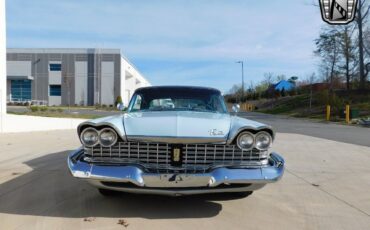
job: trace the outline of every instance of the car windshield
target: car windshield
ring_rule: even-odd
[[[131,100],[129,105],[128,112],[160,111],[195,111],[204,112],[227,113],[227,109],[223,98],[219,91],[213,89],[185,87],[155,87],[151,88],[143,88],[136,91]]]

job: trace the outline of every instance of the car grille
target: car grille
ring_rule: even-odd
[[[162,143],[127,142],[119,142],[111,147],[96,146],[91,148],[85,148],[85,160],[92,163],[109,164],[135,164],[140,165],[150,172],[182,172],[186,173],[205,172],[211,168],[223,166],[234,167],[248,166],[249,167],[259,167],[267,163],[268,151],[257,151],[259,150],[244,151],[240,150],[237,146],[233,145],[207,144],[194,144],[174,145]],[[179,161],[175,161],[173,151],[174,147],[181,152]]]

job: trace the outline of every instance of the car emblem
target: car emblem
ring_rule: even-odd
[[[319,0],[321,10],[322,18],[324,21],[330,24],[347,24],[353,21],[355,17],[357,5],[357,0]]]
[[[183,179],[181,175],[174,174],[174,175],[169,178],[168,180],[169,182],[173,182],[177,183],[183,181]]]
[[[178,148],[174,148],[173,151],[173,161],[175,162],[179,162],[180,160],[180,156],[181,150]]]
[[[211,129],[210,131],[209,129],[209,134],[212,136],[223,136],[224,135],[223,131],[220,131],[216,129]]]

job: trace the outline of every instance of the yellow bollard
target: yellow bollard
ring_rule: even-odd
[[[331,108],[330,105],[327,105],[326,110],[326,120],[329,121],[330,121],[330,116],[331,110],[330,112]]]
[[[350,122],[350,106],[348,105],[346,105],[346,110],[345,108],[346,116],[346,121],[348,125]]]

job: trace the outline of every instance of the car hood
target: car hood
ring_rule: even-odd
[[[244,130],[266,130],[270,132],[274,139],[274,133],[272,127],[255,121],[226,114],[186,111],[160,111],[156,112],[143,112],[128,113],[91,120],[81,123],[78,127],[79,136],[83,128],[90,126],[100,129],[104,127],[111,127],[117,131],[122,140],[173,143],[224,143],[231,144],[240,132]]]
[[[226,141],[230,130],[231,119],[229,114],[212,113],[204,112],[182,111],[158,111],[154,112],[138,112],[125,114],[123,121],[127,140],[153,141],[175,143],[195,143],[224,142]]]

